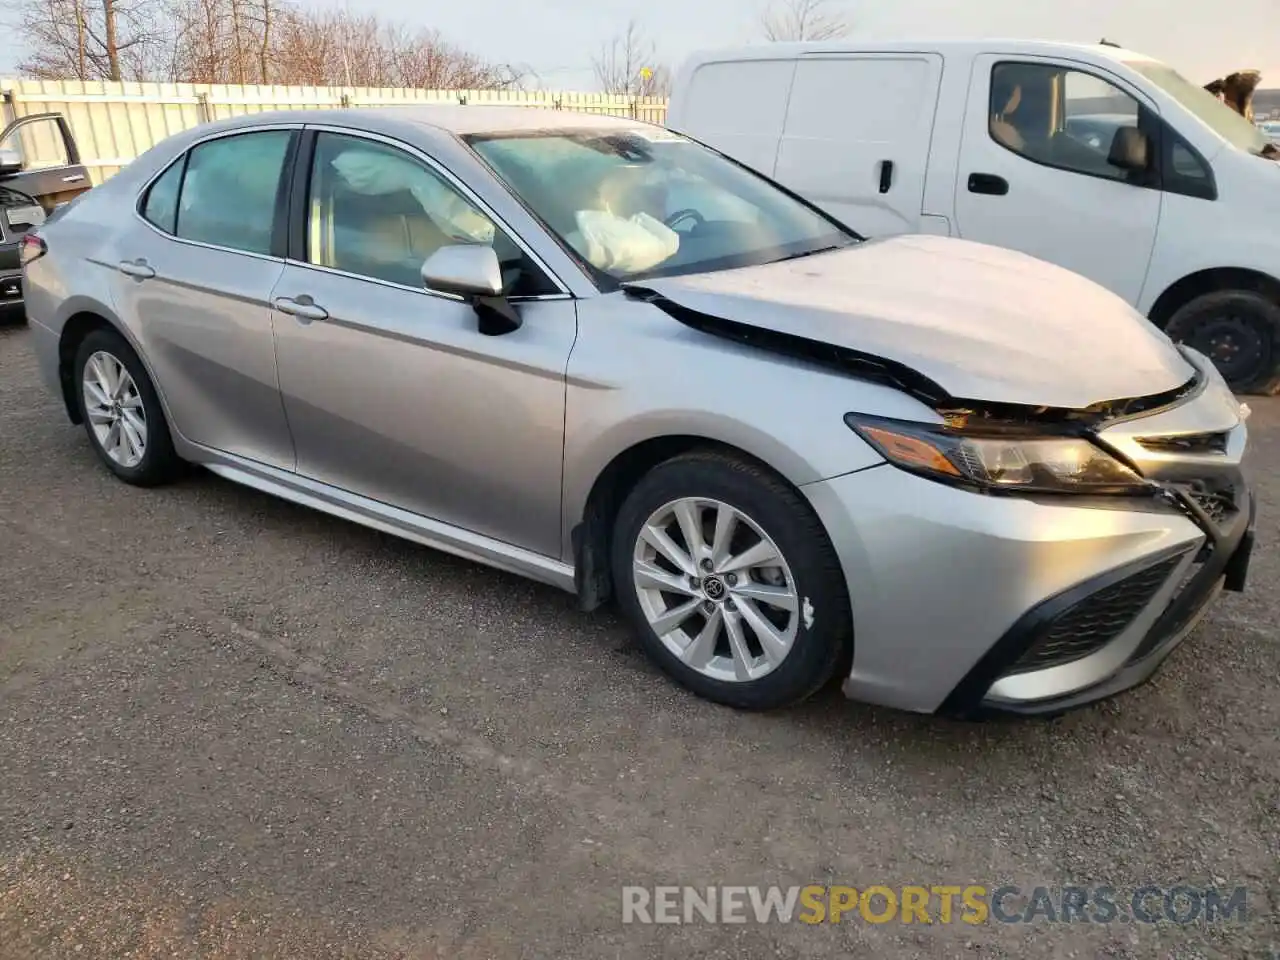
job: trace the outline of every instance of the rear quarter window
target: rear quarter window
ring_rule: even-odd
[[[141,213],[144,218],[158,228],[169,234],[175,233],[176,221],[185,155],[169,166],[162,175],[153,182],[147,192],[142,205]]]

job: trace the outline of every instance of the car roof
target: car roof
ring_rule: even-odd
[[[429,129],[456,136],[582,129],[634,129],[654,126],[641,120],[550,108],[485,104],[467,105],[447,104],[414,104],[402,106],[356,107],[313,110],[283,110],[245,115],[218,121],[199,128],[207,131],[236,129],[284,122],[341,126],[388,133],[410,126]]]

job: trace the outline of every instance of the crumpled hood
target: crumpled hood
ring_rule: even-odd
[[[1100,402],[1148,396],[1179,389],[1196,373],[1170,340],[1118,296],[1079,275],[1015,251],[957,239],[914,234],[863,242],[849,249],[749,268],[641,281],[627,286],[649,290],[690,311],[856,351],[913,368],[958,399],[1078,409]]]

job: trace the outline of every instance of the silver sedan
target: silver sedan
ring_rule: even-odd
[[[129,484],[161,484],[195,463],[245,485],[574,592],[587,609],[615,599],[654,660],[680,683],[715,701],[753,710],[793,705],[839,675],[848,696],[921,712],[1055,712],[1127,689],[1148,677],[1223,588],[1243,589],[1252,541],[1253,496],[1241,473],[1246,414],[1209,362],[1171,342],[1118,298],[1081,277],[1011,251],[935,236],[868,240],[767,179],[674,132],[635,122],[551,111],[460,106],[254,115],[199,128],[169,139],[29,233],[23,248],[29,317],[42,370],[109,470]]]

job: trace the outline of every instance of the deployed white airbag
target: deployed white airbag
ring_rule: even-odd
[[[385,153],[355,148],[339,154],[332,162],[332,166],[347,185],[355,192],[371,196],[407,191],[412,194],[429,217],[448,232],[465,236],[477,242],[491,244],[495,235],[495,226],[460,196],[422,166],[408,159]]]
[[[651,269],[674,255],[678,251],[680,240],[678,234],[653,217],[642,212],[625,219],[603,210],[578,210],[576,216],[579,237],[573,238],[575,248],[594,266],[601,270],[635,273]]]

